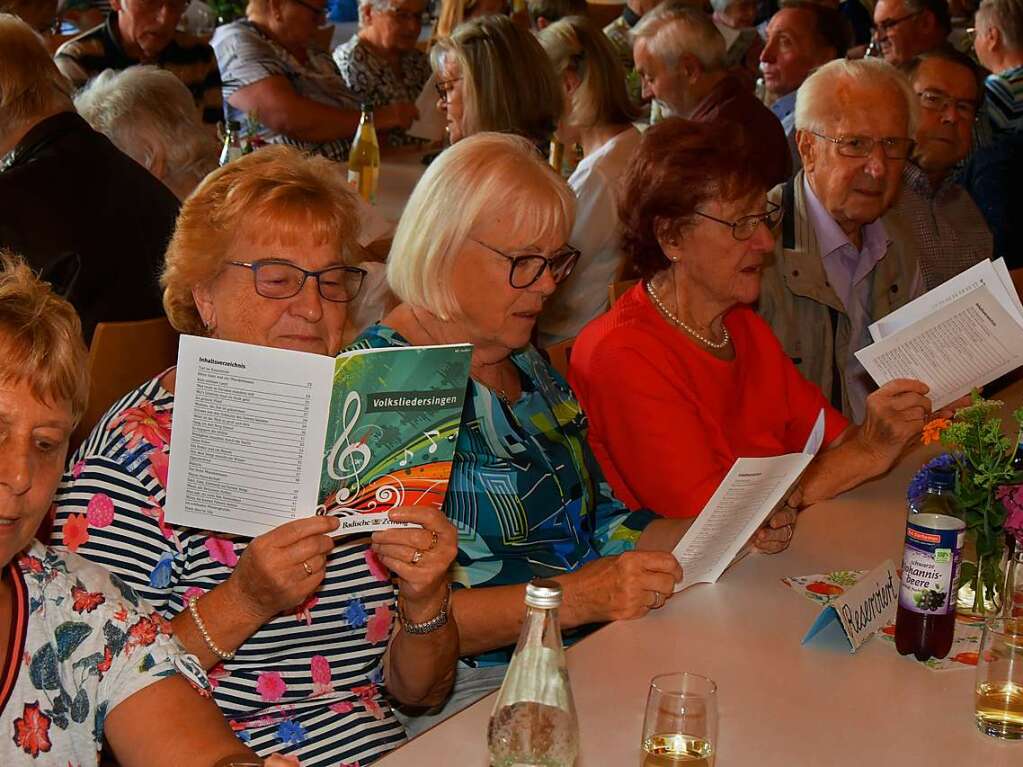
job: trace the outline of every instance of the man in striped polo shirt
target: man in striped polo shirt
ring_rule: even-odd
[[[985,127],[990,133],[990,138],[997,139],[999,133],[1018,132],[1023,125],[1023,0],[984,0],[976,14],[976,33],[975,48],[978,60],[993,73],[986,80],[986,100],[984,116]]]
[[[219,70],[213,49],[204,40],[175,31],[189,0],[111,0],[112,10],[104,23],[70,40],[60,47],[55,56],[56,65],[77,87],[106,69],[121,70],[140,63],[157,65],[174,73],[188,87],[201,110],[204,122],[214,124],[223,119],[223,108]]]

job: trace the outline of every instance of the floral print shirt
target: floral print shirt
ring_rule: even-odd
[[[470,588],[527,583],[532,577],[552,577],[574,571],[601,556],[616,555],[633,549],[642,531],[657,516],[646,510],[631,511],[614,496],[586,440],[587,420],[566,381],[530,346],[510,356],[522,379],[522,397],[509,407],[490,390],[470,378],[444,511],[459,533],[459,547],[453,573],[454,586]],[[369,327],[349,348],[378,348],[410,344],[392,328],[379,324]],[[479,665],[496,665],[508,662],[513,646],[468,659]],[[589,631],[586,627],[563,633],[568,644]]]
[[[416,49],[403,54],[400,61],[401,74],[397,75],[389,63],[377,57],[367,45],[356,34],[333,51],[333,59],[350,90],[361,103],[378,107],[401,102],[416,103],[431,74],[431,69],[427,55]],[[420,139],[408,135],[402,130],[391,130],[386,135],[386,144],[393,146],[421,143]]]
[[[35,541],[1,572],[12,594],[12,617],[7,657],[0,660],[0,765],[50,764],[77,766],[97,763],[103,740],[105,716],[131,695],[165,677],[181,672],[204,694],[209,695],[208,680],[195,658],[187,654],[171,636],[166,621],[143,602],[122,580],[74,555],[64,556]]]
[[[382,690],[383,658],[391,633],[396,595],[388,571],[379,564],[369,548],[369,537],[339,539],[328,559],[325,578],[319,590],[298,608],[267,623],[237,649],[234,659],[215,666],[209,673],[214,698],[240,738],[259,754],[282,753],[297,756],[304,767],[364,767],[405,741],[404,730],[393,715]],[[137,590],[168,620],[183,610],[192,595],[200,595],[227,580],[251,539],[166,524],[164,510],[174,398],[155,378],[124,397],[103,418],[76,453],[58,491],[53,541],[111,570]]]

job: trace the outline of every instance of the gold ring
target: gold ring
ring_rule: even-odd
[[[427,550],[433,550],[439,539],[439,535],[438,535],[437,531],[433,530],[431,532],[431,541],[429,545]]]
[[[415,550],[412,556],[410,563],[412,565],[417,565],[422,558],[423,554],[420,550]]]
[[[301,564],[307,575],[311,575],[314,573],[313,572],[308,565],[306,561],[303,561]]]

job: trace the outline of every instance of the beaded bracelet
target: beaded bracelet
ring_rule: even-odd
[[[219,648],[212,639],[204,623],[200,617],[197,606],[198,596],[191,596],[188,601],[188,608],[194,622],[202,637],[210,651],[222,660],[229,661],[235,657],[235,651],[226,652]]]
[[[439,614],[427,621],[420,623],[413,623],[408,621],[402,608],[402,599],[399,597],[397,608],[400,622],[405,633],[415,635],[422,635],[431,633],[445,626],[448,622],[450,598],[451,598],[451,587],[449,583]]]

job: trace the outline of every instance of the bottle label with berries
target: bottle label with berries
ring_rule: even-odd
[[[918,514],[911,517],[907,525],[899,601],[900,606],[912,612],[935,615],[945,615],[955,611],[959,565],[965,534],[965,526],[962,520],[952,516],[933,514]]]

